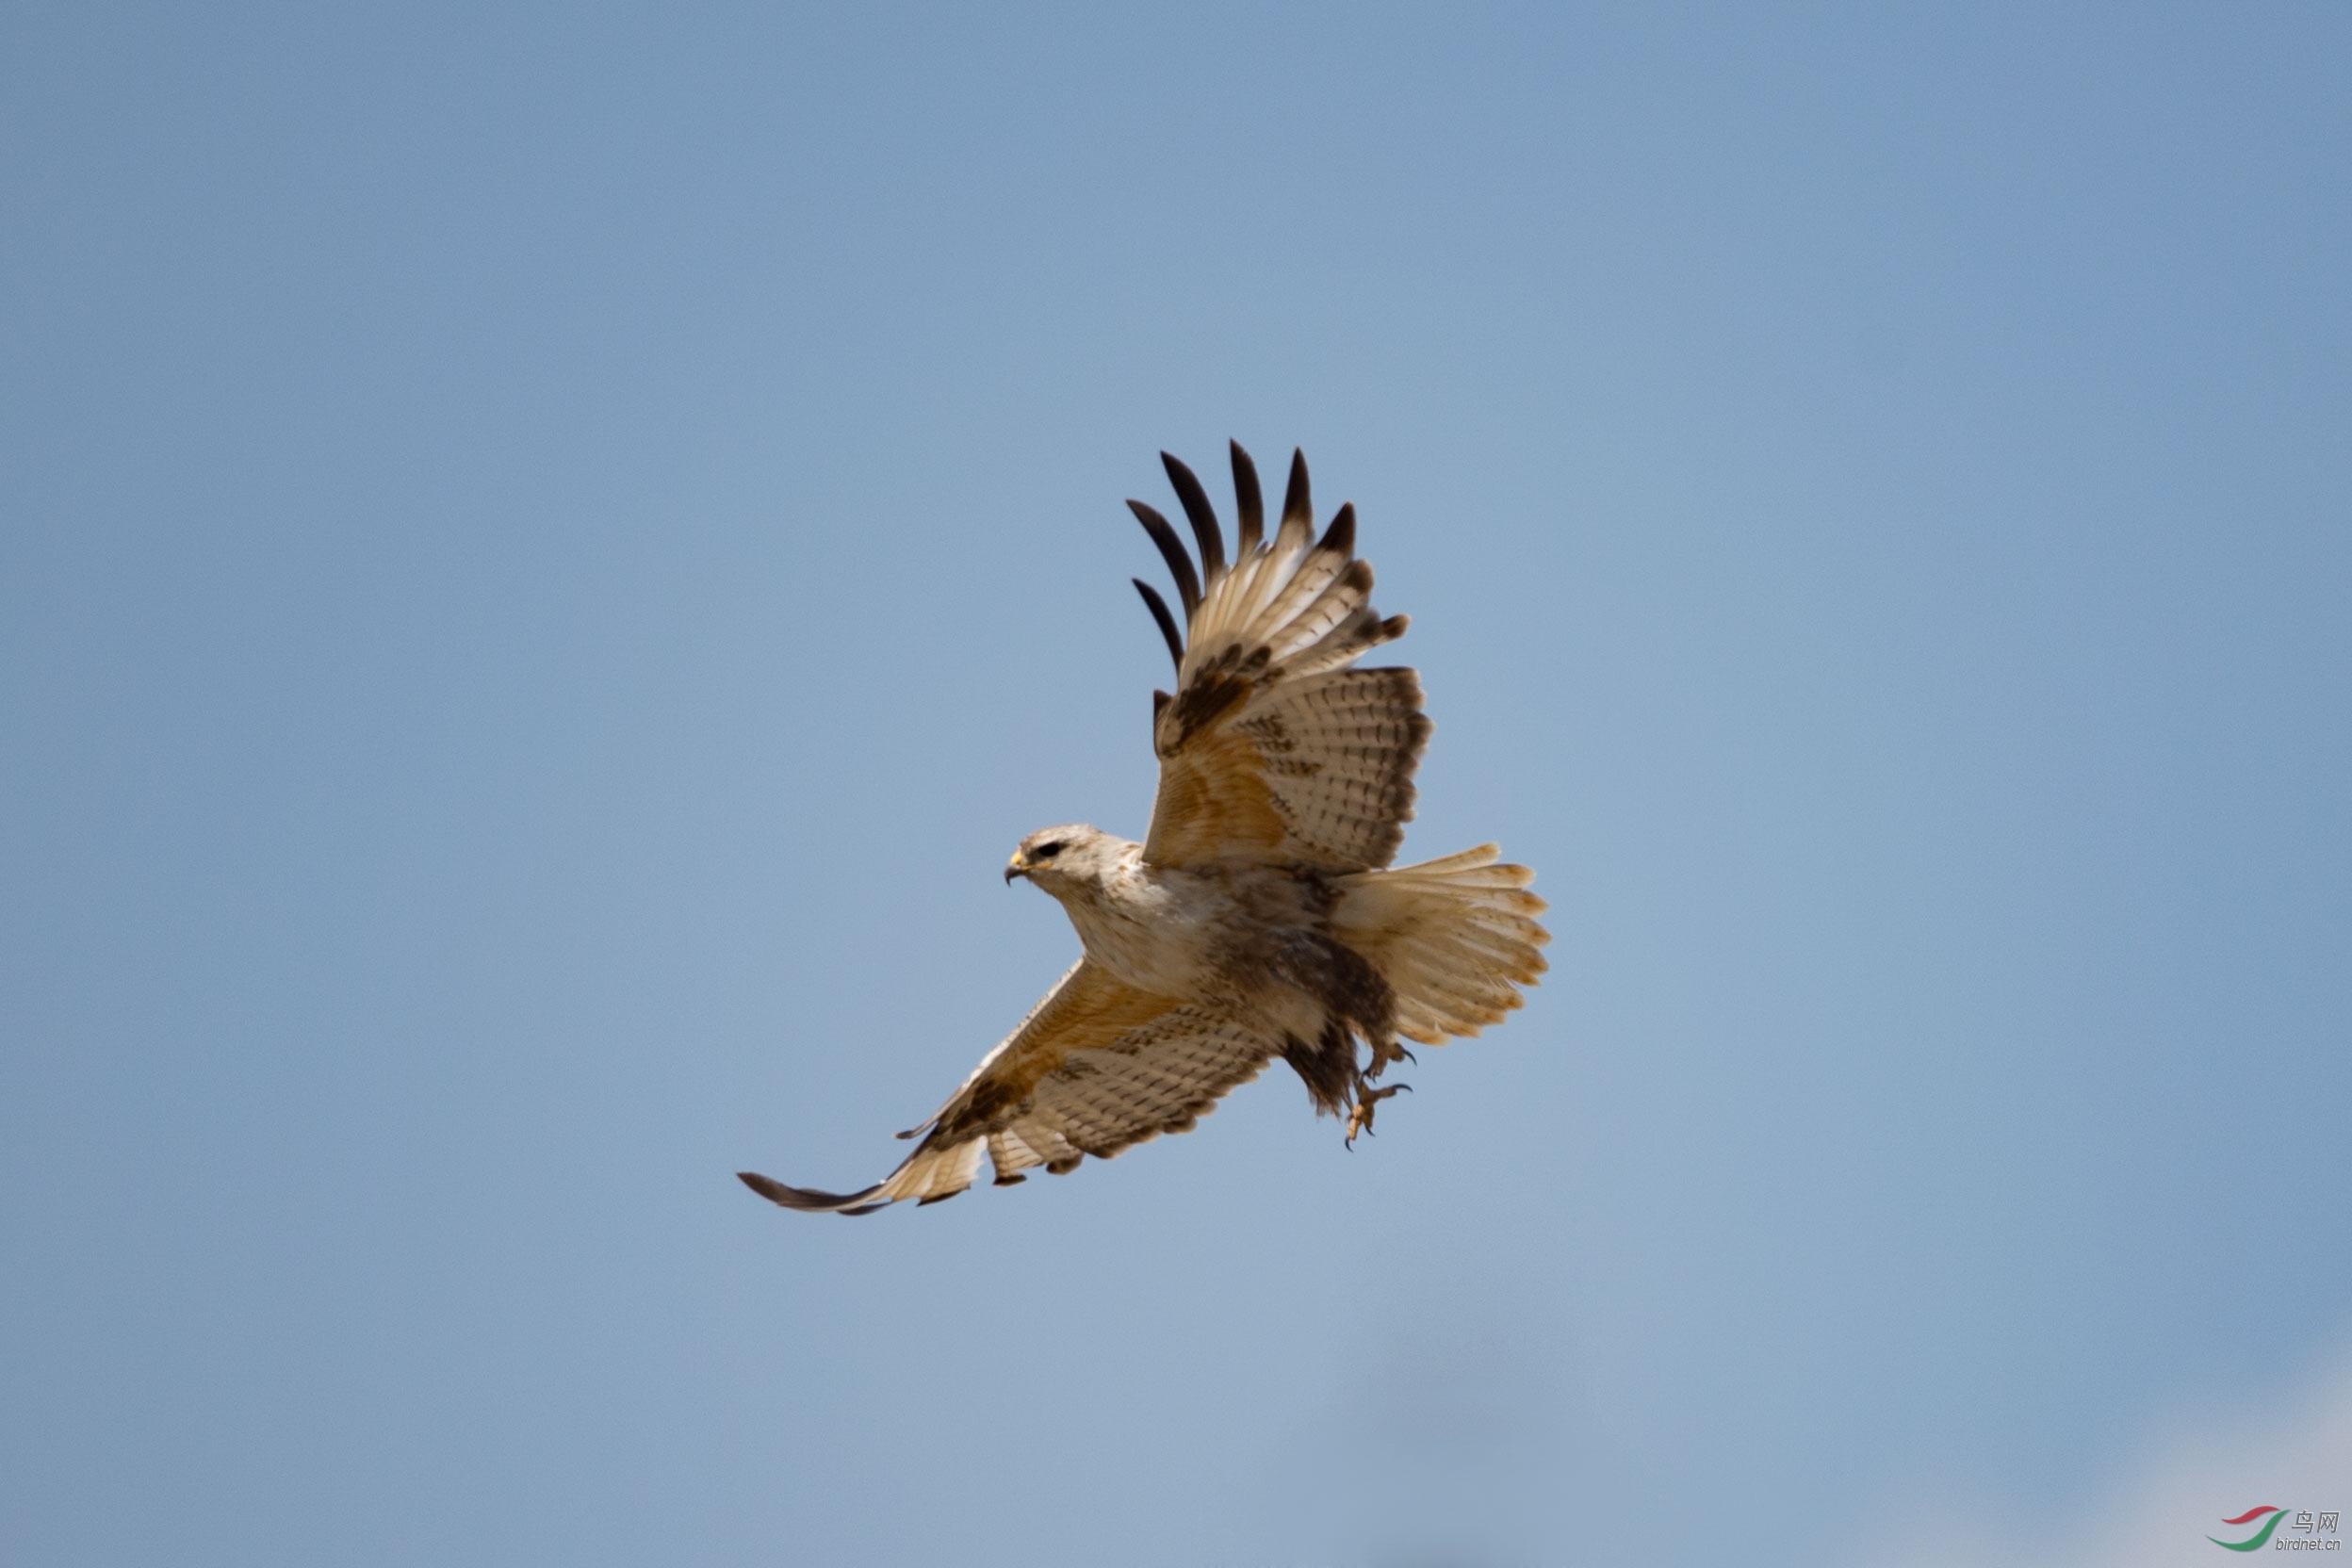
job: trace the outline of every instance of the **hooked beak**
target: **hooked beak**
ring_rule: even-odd
[[[1007,864],[1004,874],[1004,882],[1008,885],[1016,878],[1026,876],[1030,869],[1030,863],[1025,857],[1017,852]]]

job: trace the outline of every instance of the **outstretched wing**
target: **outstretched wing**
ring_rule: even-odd
[[[1185,620],[1183,632],[1157,592],[1136,580],[1178,665],[1176,694],[1155,693],[1154,744],[1162,768],[1144,858],[1156,866],[1184,866],[1229,858],[1349,871],[1387,865],[1413,811],[1413,775],[1430,731],[1416,677],[1409,668],[1352,670],[1361,655],[1404,634],[1406,616],[1382,619],[1369,604],[1372,568],[1353,554],[1354,509],[1345,504],[1317,540],[1304,457],[1294,452],[1282,516],[1274,538],[1263,540],[1263,506],[1254,466],[1237,443],[1231,448],[1239,517],[1235,559],[1228,565],[1217,521],[1197,479],[1180,461],[1162,453],[1200,549],[1199,571],[1165,517],[1140,501],[1128,503],[1158,546],[1175,580]]]
[[[1162,1133],[1188,1131],[1228,1090],[1254,1077],[1280,1049],[1257,1026],[1235,1016],[1138,992],[1082,958],[926,1124],[902,1135],[922,1137],[917,1150],[887,1179],[858,1193],[839,1194],[792,1187],[755,1173],[740,1173],[747,1186],[782,1206],[805,1211],[863,1214],[907,1198],[928,1204],[954,1196],[972,1184],[983,1152],[990,1158],[998,1185],[1019,1183],[1025,1169],[1040,1164],[1058,1175],[1074,1168],[1086,1154],[1106,1158]]]

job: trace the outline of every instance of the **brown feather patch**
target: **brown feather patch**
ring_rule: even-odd
[[[1177,1003],[1134,990],[1091,963],[1081,963],[1014,1036],[1001,1055],[988,1062],[943,1109],[923,1147],[935,1148],[956,1144],[998,1127],[1029,1097],[1039,1081],[1067,1063],[1071,1052],[1102,1047],[1171,1010]]]

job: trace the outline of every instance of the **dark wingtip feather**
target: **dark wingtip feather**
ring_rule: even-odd
[[[1127,504],[1161,552],[1171,572],[1188,621],[1200,603],[1200,584],[1192,563],[1168,520],[1152,507],[1131,498]]]
[[[1202,485],[1188,466],[1165,450],[1160,453],[1165,468],[1187,515],[1200,548],[1204,586],[1213,587],[1225,571],[1226,564],[1219,525]]]
[[[1304,524],[1311,533],[1313,527],[1313,507],[1307,467],[1302,449],[1295,449],[1288,479],[1282,523],[1286,526],[1295,519]]]
[[[1356,522],[1352,502],[1343,504],[1318,545],[1319,549],[1334,550],[1343,555],[1352,556],[1354,548]]]
[[[755,1172],[737,1172],[739,1179],[755,1193],[782,1207],[801,1212],[859,1214],[872,1212],[888,1204],[863,1202],[878,1190],[878,1185],[850,1195],[840,1195],[815,1190],[792,1187]]]
[[[1142,596],[1160,629],[1169,650],[1171,658],[1181,676],[1184,650],[1183,638],[1166,603],[1152,586],[1139,579],[1130,580]]]
[[[1237,509],[1236,560],[1245,559],[1263,538],[1264,504],[1257,472],[1250,455],[1235,441],[1229,441]]]

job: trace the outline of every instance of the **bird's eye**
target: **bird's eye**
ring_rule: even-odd
[[[1030,858],[1034,860],[1041,860],[1050,858],[1057,855],[1066,847],[1064,841],[1056,841],[1040,845],[1031,852]]]

